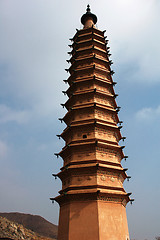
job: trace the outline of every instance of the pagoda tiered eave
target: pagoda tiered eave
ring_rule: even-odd
[[[89,141],[81,143],[82,144],[71,144],[67,145],[63,148],[61,149],[63,150],[59,153],[57,154],[60,156],[63,158],[64,158],[66,153],[72,149],[70,148],[76,148],[80,149],[82,146],[86,146],[90,145],[91,147],[91,145],[102,148],[108,149],[112,149],[117,151],[121,155],[121,159],[123,159],[125,157],[123,151],[122,152],[122,147],[118,145],[109,144],[101,141],[101,142],[96,140],[94,141],[90,141],[89,143]]]
[[[69,72],[73,72],[71,71],[75,70],[75,68],[78,70],[82,68],[80,65],[81,65],[81,63],[82,61],[84,65],[86,61],[87,62],[90,61],[96,64],[100,64],[99,65],[102,63],[103,64],[102,67],[104,66],[107,67],[111,65],[113,63],[107,59],[104,59],[106,58],[100,56],[100,55],[92,53],[93,54],[91,54],[88,56],[84,56],[80,58],[80,57],[76,59],[75,58],[72,64],[68,70]]]
[[[82,53],[82,55],[85,51],[85,53],[87,56],[88,54],[86,54],[87,52],[89,53],[90,49],[91,51],[91,53],[96,53],[94,54],[98,53],[104,55],[108,58],[108,55],[107,57],[105,49],[101,49],[100,47],[94,45],[90,45],[92,46],[88,46],[80,49],[74,50],[73,50],[70,52],[67,53],[70,55],[72,55],[73,58],[75,58],[75,54],[78,53],[78,54]]]
[[[88,165],[93,164],[95,167],[95,164],[97,168],[97,166],[104,167],[102,166],[107,167],[113,169],[119,170],[123,169],[120,162],[116,163],[118,162],[113,162],[105,160],[94,158],[91,160],[84,160],[82,159],[77,162],[76,160],[68,163],[60,169],[63,173],[63,170],[65,170],[75,166],[75,168],[78,164],[82,165],[80,166],[83,167],[83,165],[87,167]],[[125,172],[124,169],[123,171]]]
[[[111,76],[107,76],[110,78],[105,78],[101,77],[95,73],[93,73],[89,76],[84,76],[80,77],[74,76],[74,78],[72,74],[67,80],[64,81],[68,82],[69,85],[72,86],[76,83],[84,82],[92,80],[95,81],[97,81],[105,83],[109,85],[112,85],[112,87],[115,83],[112,81]]]
[[[99,190],[95,190],[88,192],[80,192],[74,193],[76,192],[65,193],[54,198],[49,198],[52,200],[57,202],[61,205],[71,201],[91,201],[98,200],[103,201],[112,202],[116,204],[118,203],[123,205],[125,207],[128,202],[132,200],[130,198],[127,194],[117,194],[107,193],[103,191],[98,189]]]
[[[124,180],[128,177],[128,176],[120,164],[118,165],[114,165],[110,163],[110,166],[108,162],[102,163],[101,163],[96,160],[97,161],[93,163],[90,161],[84,161],[83,165],[82,162],[75,162],[74,164],[72,163],[67,166],[63,167],[59,173],[56,175],[61,179],[65,178],[63,177],[67,177],[71,174],[75,175],[75,172],[80,172],[82,174],[83,171],[85,175],[86,172],[92,171],[92,172],[96,170],[97,171],[101,169],[101,170],[106,171],[115,172],[122,175]]]
[[[96,28],[92,27],[92,28],[83,29],[77,30],[77,31],[73,38],[72,37],[72,41],[76,42],[76,39],[82,37],[84,38],[85,36],[91,33],[94,33],[102,37],[103,39],[104,37],[104,31],[102,31]]]
[[[109,123],[111,122],[106,123],[98,121],[99,120],[95,121],[95,119],[92,120],[83,122],[83,126],[91,126],[89,125],[93,126],[91,125],[98,126],[102,126],[106,128],[106,129],[110,129],[112,130],[114,129],[118,135],[120,141],[122,139],[122,135],[121,134],[118,126],[114,124],[115,125],[111,124]],[[61,134],[60,136],[65,140],[65,138],[66,140],[65,135],[69,134],[69,131],[71,131],[71,128],[80,128],[78,127],[82,126],[82,122],[77,122],[79,123],[74,123],[73,125],[73,123],[69,126],[67,126]]]

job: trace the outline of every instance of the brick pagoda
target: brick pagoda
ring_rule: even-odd
[[[64,139],[65,145],[57,156],[61,156],[64,162],[63,166],[57,176],[62,180],[62,189],[57,197],[50,199],[57,201],[60,206],[60,210],[58,234],[58,240],[129,240],[128,228],[126,214],[126,204],[133,200],[129,198],[130,194],[125,192],[123,185],[124,180],[128,177],[121,164],[122,159],[128,158],[123,153],[124,146],[119,146],[119,141],[124,139],[120,133],[121,123],[118,117],[119,108],[116,103],[116,95],[114,91],[114,85],[116,84],[112,79],[113,72],[111,68],[112,61],[109,58],[109,47],[107,47],[108,41],[104,35],[105,31],[98,30],[95,26],[97,19],[96,15],[91,14],[89,4],[86,12],[82,17],[80,22],[84,25],[83,29],[77,31],[71,42],[71,52],[68,53],[72,56],[68,61],[71,65],[66,71],[70,73],[69,78],[65,82],[69,84],[68,90],[64,94],[68,95],[68,100],[62,106],[67,109],[66,115],[60,120],[65,122],[66,126],[62,134],[57,136]]]

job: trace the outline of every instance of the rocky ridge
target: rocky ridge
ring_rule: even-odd
[[[4,239],[17,240],[52,240],[50,239],[55,240],[55,238],[50,238],[42,236],[28,229],[27,229],[22,225],[11,221],[5,218],[0,216],[0,239]]]
[[[16,212],[4,213],[0,212],[0,216],[3,217],[4,217],[11,221],[22,225],[27,229],[28,229],[41,236],[43,236],[53,239],[57,239],[57,233],[58,227],[55,225],[51,223],[42,217],[38,215],[27,214],[23,213]]]

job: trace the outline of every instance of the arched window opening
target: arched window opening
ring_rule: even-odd
[[[83,138],[87,138],[87,135],[85,134],[84,133]]]

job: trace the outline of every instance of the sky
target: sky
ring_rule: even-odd
[[[119,96],[116,101],[121,108],[119,117],[123,122],[122,135],[126,137],[124,154],[129,156],[126,162],[122,162],[123,167],[128,169],[128,175],[133,176],[129,182],[125,182],[124,187],[127,192],[132,192],[132,196],[135,200],[132,205],[127,204],[127,215],[130,234],[131,239],[142,240],[152,240],[160,234],[160,183],[159,179],[160,159],[160,70],[160,33],[159,29],[160,15],[160,1],[156,0],[70,0],[66,1],[58,0],[0,0],[0,7],[0,212],[7,212],[14,211],[40,215],[57,225],[59,210],[57,203],[52,204],[49,198],[57,196],[58,192],[61,188],[60,180],[54,180],[51,173],[57,173],[62,165],[62,159],[54,157],[54,153],[59,152],[64,144],[63,140],[59,140],[55,135],[61,133],[65,127],[64,123],[59,123],[58,118],[64,116],[65,110],[59,105],[68,99],[61,92],[69,87],[62,81],[70,76],[63,70],[69,67],[67,62],[70,40],[76,32],[76,28],[81,29],[80,17],[85,13],[87,4],[91,4],[91,11],[96,14],[98,18],[97,27],[101,30],[106,30],[112,55],[114,75],[113,80],[117,82],[115,91]]]

